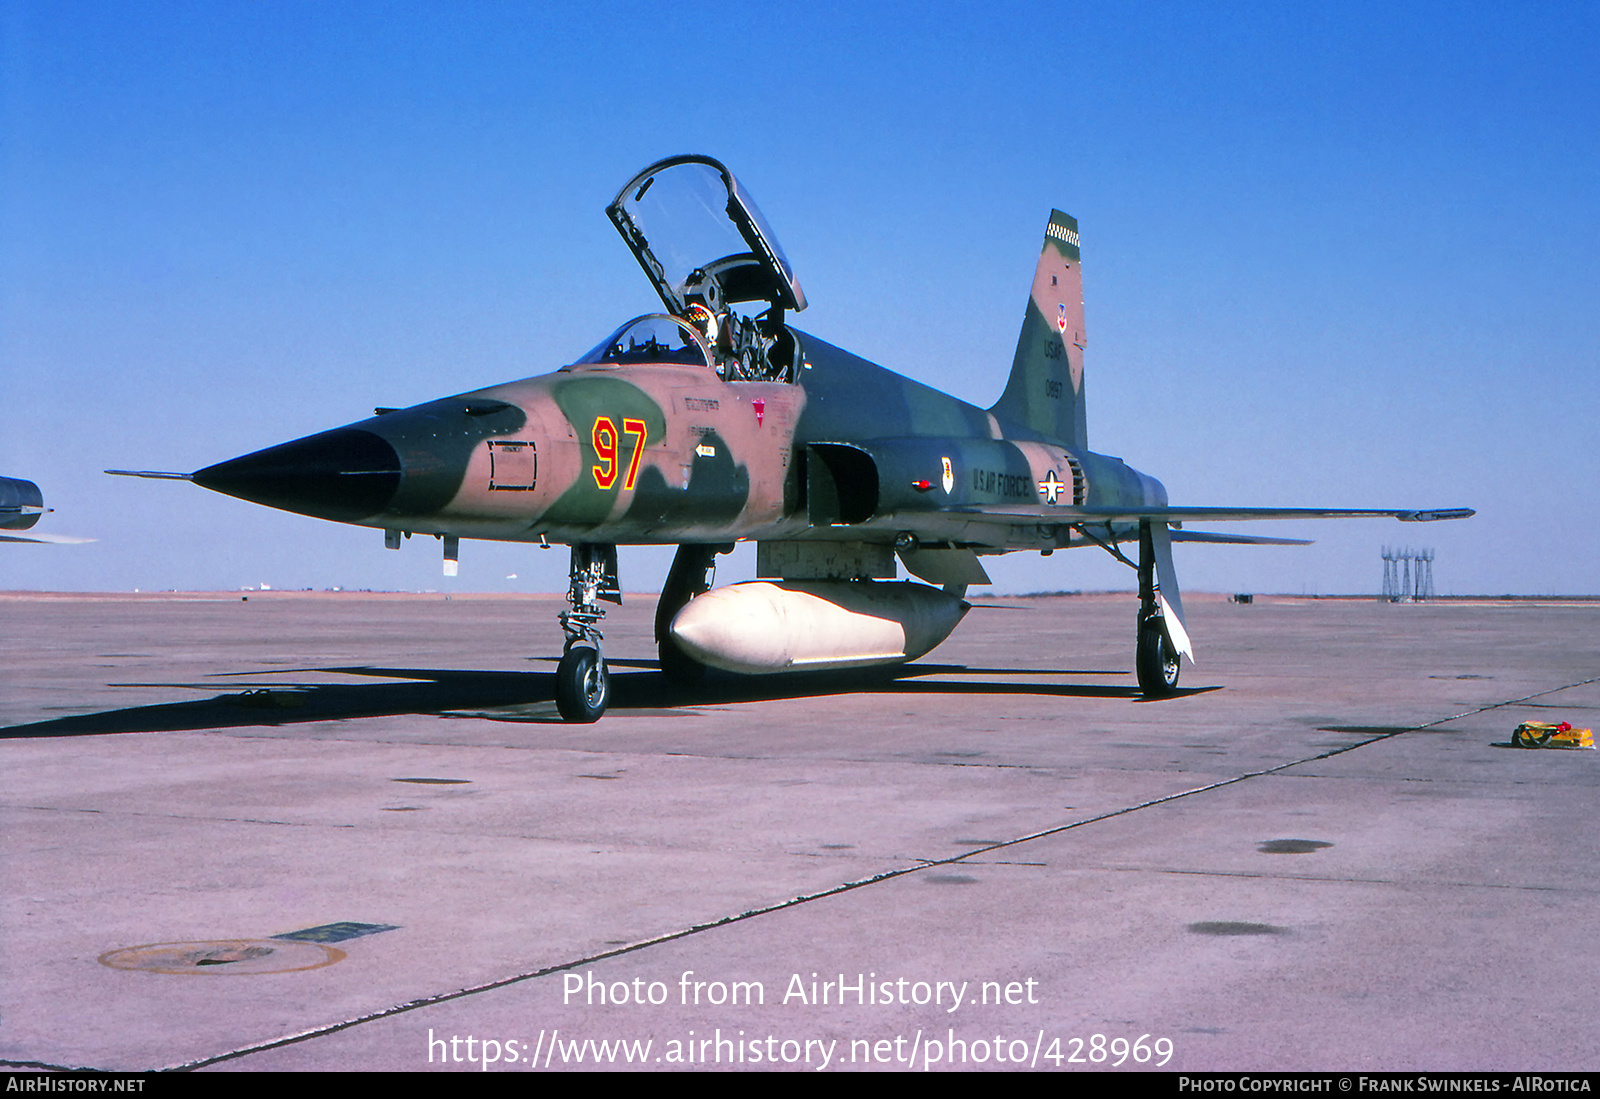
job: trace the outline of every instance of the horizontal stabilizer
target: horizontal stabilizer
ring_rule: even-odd
[[[1470,508],[1422,510],[1400,509],[1162,507],[1145,507],[1134,505],[1125,508],[1039,505],[1025,506],[990,506],[952,507],[949,512],[970,516],[979,521],[988,518],[998,521],[1022,519],[1075,523],[1131,522],[1146,519],[1178,523],[1191,521],[1216,522],[1342,518],[1392,518],[1410,522],[1468,518],[1476,513]]]
[[[39,534],[19,535],[0,532],[0,542],[62,544],[81,544],[96,541],[96,539],[75,536],[51,534]]]
[[[1313,545],[1312,540],[1283,538],[1264,536],[1255,536],[1178,530],[1171,533],[1171,541],[1177,542],[1246,545]]]

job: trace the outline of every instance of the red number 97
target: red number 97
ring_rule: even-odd
[[[619,434],[613,419],[602,416],[596,418],[590,438],[598,460],[590,469],[598,487],[606,491],[614,487],[620,473],[619,448]],[[635,437],[635,443],[623,488],[630,490],[634,488],[641,457],[647,441],[647,427],[645,421],[634,419],[624,419],[623,426],[626,433]]]
[[[600,461],[592,466],[592,472],[598,487],[602,489],[610,489],[614,486],[618,476],[618,433],[614,422],[608,417],[601,416],[596,419],[593,426],[591,438],[595,452]]]

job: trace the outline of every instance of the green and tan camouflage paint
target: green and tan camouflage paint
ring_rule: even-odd
[[[280,448],[289,451],[323,437],[381,439],[393,447],[401,466],[396,490],[377,514],[358,515],[263,502],[358,524],[404,531],[512,541],[661,544],[794,539],[889,542],[907,533],[924,543],[965,546],[984,552],[1065,546],[1084,540],[1072,529],[1079,509],[1165,505],[1159,483],[1084,447],[1083,316],[1077,221],[1057,211],[1050,216],[1008,382],[999,403],[985,411],[799,331],[793,383],[726,380],[709,366],[674,363],[589,363],[387,414]],[[822,462],[863,510],[855,522],[814,522],[806,504],[808,463]],[[1020,508],[1037,513],[1019,517],[1000,514]]]

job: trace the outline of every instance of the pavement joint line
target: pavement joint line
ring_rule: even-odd
[[[0,1059],[0,1068],[35,1069],[45,1071],[72,1072],[85,1072],[102,1071],[82,1066],[70,1066],[38,1061],[17,1061]]]
[[[1600,682],[1600,675],[1514,699],[1486,705],[1452,716],[1402,730],[1407,732],[1430,727],[1491,710],[1526,702],[1562,691]],[[1397,734],[1384,734],[1376,739],[1382,739]]]
[[[1488,704],[1440,719],[1373,736],[1326,752],[1184,790],[1000,843],[938,860],[918,859],[917,864],[887,871],[870,877],[675,931],[638,943],[464,989],[428,996],[331,1024],[324,1024],[282,1037],[167,1067],[158,1071],[189,1071],[341,1031],[358,1025],[625,955],[715,929],[937,867],[961,864],[971,858],[1115,818],[1166,803],[1276,773],[1301,764],[1329,758],[1408,733],[1600,681],[1598,676],[1513,699]]]

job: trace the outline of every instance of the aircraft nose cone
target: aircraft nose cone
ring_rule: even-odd
[[[389,506],[401,481],[402,465],[394,446],[374,433],[359,428],[345,427],[303,438],[210,466],[193,474],[193,481],[208,489],[275,508],[336,521],[355,521],[379,515]]]

